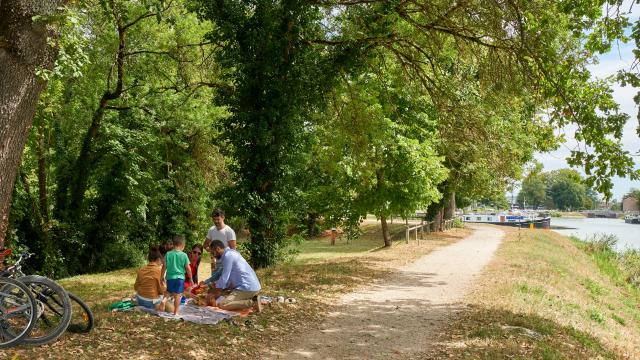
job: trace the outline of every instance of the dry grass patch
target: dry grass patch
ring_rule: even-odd
[[[581,250],[569,239],[550,231],[508,229],[505,240],[473,291],[467,298],[470,308],[458,315],[456,321],[446,330],[453,334],[441,343],[441,351],[446,351],[460,358],[480,358],[489,359],[500,357],[554,359],[559,358],[640,358],[640,298],[637,293],[630,293],[628,287],[617,284],[601,271],[593,259]],[[532,330],[541,337],[529,336],[519,328]],[[470,346],[453,348],[449,345],[461,342]],[[478,338],[492,340],[478,345]]]
[[[319,325],[323,317],[337,297],[385,276],[391,271],[428,253],[438,247],[452,243],[468,234],[467,230],[458,229],[445,233],[432,234],[418,245],[414,240],[408,245],[404,243],[404,226],[394,224],[392,230],[395,243],[390,249],[383,249],[379,226],[368,224],[363,226],[363,235],[351,243],[341,240],[333,247],[326,238],[313,239],[301,244],[301,254],[293,262],[257,271],[263,286],[263,294],[297,298],[297,304],[267,307],[262,313],[212,326],[170,321],[138,312],[108,313],[109,304],[131,294],[136,270],[130,269],[103,274],[78,276],[61,281],[65,288],[83,297],[92,308],[96,316],[96,328],[88,335],[65,334],[57,343],[35,348],[21,347],[0,352],[0,358],[33,359],[151,359],[160,357],[164,359],[198,359],[216,356],[231,359],[259,358],[267,351],[282,345]],[[204,279],[211,269],[205,259],[200,266],[200,277]]]

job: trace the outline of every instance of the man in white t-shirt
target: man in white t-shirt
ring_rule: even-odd
[[[208,231],[204,244],[204,248],[211,253],[211,272],[214,273],[216,269],[216,259],[211,250],[210,245],[213,240],[219,240],[223,242],[226,248],[236,249],[236,236],[235,231],[224,223],[225,215],[223,210],[219,209],[215,209],[211,214],[214,225]]]

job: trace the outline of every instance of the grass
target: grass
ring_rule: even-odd
[[[485,359],[508,358],[537,359],[640,358],[640,294],[626,284],[617,267],[601,258],[588,254],[580,248],[578,244],[556,233],[544,230],[522,231],[508,229],[505,240],[481,278],[476,290],[468,296],[469,307],[457,315],[445,330],[437,351],[447,357],[465,359]]]
[[[587,216],[586,215],[580,212],[561,211],[553,210],[555,211],[551,211],[550,215],[553,217],[574,218],[584,218]]]
[[[363,235],[351,243],[341,240],[334,246],[329,245],[328,238],[317,238],[305,242],[300,246],[301,253],[293,262],[258,271],[265,295],[293,297],[298,301],[293,305],[268,307],[260,314],[253,314],[244,319],[212,326],[170,321],[138,312],[110,313],[108,309],[109,304],[131,295],[135,276],[135,268],[108,273],[78,276],[60,281],[64,287],[82,297],[92,308],[96,317],[96,328],[89,334],[65,334],[59,341],[44,347],[21,347],[0,351],[0,358],[21,359],[51,358],[56,359],[150,359],[160,357],[164,359],[193,359],[210,358],[212,354],[229,359],[261,358],[264,353],[291,340],[318,325],[337,297],[385,276],[393,269],[413,261],[436,248],[454,242],[470,232],[458,229],[445,233],[431,234],[426,241],[404,243],[404,226],[395,224],[391,227],[394,244],[391,248],[383,248],[378,225],[368,224],[363,226]],[[210,271],[208,263],[203,259],[200,270],[200,277],[204,278]]]

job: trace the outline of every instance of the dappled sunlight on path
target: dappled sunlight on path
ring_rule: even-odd
[[[438,326],[448,319],[451,314],[463,307],[460,302],[484,266],[488,263],[503,237],[501,230],[485,226],[478,226],[472,235],[456,243],[437,250],[402,268],[386,278],[361,291],[345,295],[339,301],[334,312],[329,313],[318,329],[311,329],[287,349],[272,352],[269,357],[277,359],[409,359],[428,350],[428,344]]]

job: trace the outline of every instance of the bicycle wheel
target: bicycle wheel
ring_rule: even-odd
[[[36,310],[36,302],[29,288],[24,284],[18,281],[7,278],[0,278],[0,348],[5,348],[20,344],[26,336],[28,336],[36,322],[37,311]]]
[[[67,329],[67,331],[74,333],[87,333],[93,328],[94,324],[94,316],[91,310],[85,302],[76,295],[70,292],[68,292],[69,297],[71,301],[72,307],[72,316],[71,321]]]
[[[28,286],[34,296],[38,310],[38,317],[30,335],[23,339],[23,343],[33,345],[40,345],[49,343],[54,341],[64,333],[68,326],[71,319],[71,303],[67,292],[59,285],[53,281],[45,277],[34,275],[20,277],[18,280],[22,282]]]

